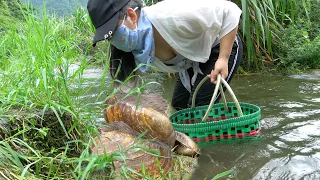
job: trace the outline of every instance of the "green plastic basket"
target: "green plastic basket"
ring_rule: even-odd
[[[225,80],[218,74],[216,87],[209,105],[195,107],[195,98],[197,93],[201,86],[209,77],[206,77],[200,82],[195,91],[192,100],[192,104],[191,108],[184,109],[176,112],[169,117],[175,130],[186,134],[197,143],[204,146],[209,144],[222,143],[246,141],[260,138],[260,134],[261,128],[260,123],[261,115],[261,111],[259,107],[255,105],[246,103],[239,103],[231,88]],[[223,83],[230,94],[234,102],[227,102],[222,87],[221,82]],[[219,87],[222,97],[223,103],[214,104],[214,100],[217,95]]]

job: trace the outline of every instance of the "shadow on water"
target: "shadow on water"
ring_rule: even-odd
[[[232,144],[218,144],[202,149],[202,155],[198,159],[198,165],[190,179],[212,179],[217,174],[235,167],[235,172],[227,178],[234,179],[320,179],[320,71],[304,75],[284,76],[262,76],[258,75],[246,76],[235,76],[230,84],[240,102],[245,102],[257,105],[262,109],[262,139],[252,142]],[[160,92],[170,104],[175,82],[175,78],[160,77],[158,74],[147,74],[146,80],[155,81],[162,83],[162,87],[159,85],[154,85],[147,87],[146,92]],[[92,98],[95,96],[93,91]]]

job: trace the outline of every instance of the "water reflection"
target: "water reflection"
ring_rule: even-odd
[[[315,98],[310,100],[312,102],[319,102],[320,104],[320,98]]]

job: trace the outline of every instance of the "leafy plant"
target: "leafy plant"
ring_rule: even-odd
[[[285,27],[282,31],[281,42],[279,45],[274,47],[275,50],[279,59],[277,61],[280,68],[290,72],[291,71],[311,69],[319,68],[320,66],[319,47],[320,23],[319,18],[315,18],[319,15],[320,2],[316,0],[310,0],[305,3],[298,4],[296,7],[297,13],[294,24],[289,25]]]

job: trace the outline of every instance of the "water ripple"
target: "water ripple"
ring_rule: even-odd
[[[298,108],[303,107],[308,105],[305,103],[296,102],[292,101],[293,102],[289,102],[279,103],[279,107],[293,108],[298,107]]]
[[[320,79],[320,75],[318,74],[306,74],[302,75],[291,75],[289,76],[290,78],[299,79],[315,80],[319,80]]]
[[[290,130],[289,133],[286,134],[280,137],[279,138],[288,142],[294,142],[301,141],[312,140],[314,136],[320,136],[320,130],[319,132],[320,126],[320,121],[308,121],[310,122],[306,125]]]
[[[299,93],[319,93],[320,89],[320,83],[316,83],[306,82],[304,83],[303,83],[299,86],[300,90]]]
[[[263,118],[261,121],[261,124],[264,130],[265,129],[270,129],[275,127],[279,125],[279,121],[280,122],[285,118],[277,117],[265,117],[267,118]]]
[[[287,155],[289,156],[285,157],[274,159],[264,165],[261,169],[253,178],[254,179],[298,179],[310,177],[314,178],[315,177],[320,177],[320,171],[319,173],[320,163],[320,159],[312,156],[300,156],[302,155],[293,156]]]
[[[315,98],[313,99],[309,100],[312,102],[320,102],[320,98]]]
[[[304,117],[308,117],[313,115],[320,114],[320,109],[315,109],[317,110],[311,110],[303,112],[283,112],[283,114],[287,115],[285,116],[291,119],[301,118]]]

